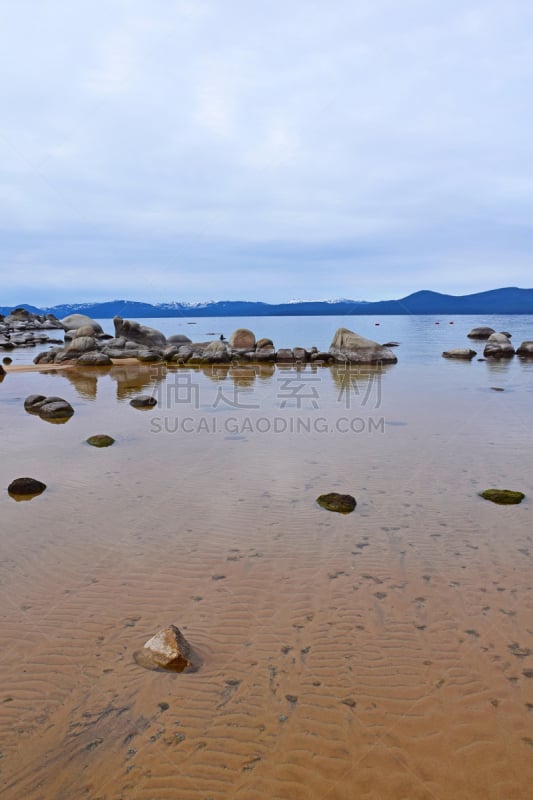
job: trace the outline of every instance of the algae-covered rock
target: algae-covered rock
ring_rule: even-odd
[[[523,492],[505,489],[488,489],[480,493],[480,496],[495,503],[504,505],[515,504],[519,504],[525,497]]]
[[[352,512],[356,506],[356,501],[354,497],[347,494],[329,493],[321,495],[317,498],[317,503],[322,507],[328,510],[346,514]]]
[[[97,434],[89,437],[86,441],[88,444],[99,448],[108,447],[114,444],[115,440],[114,438],[108,435],[104,434]]]

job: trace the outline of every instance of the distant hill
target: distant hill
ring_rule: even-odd
[[[174,302],[154,304],[133,301],[119,300],[97,303],[66,304],[40,309],[23,303],[19,306],[40,314],[52,313],[59,318],[75,313],[82,313],[98,319],[111,318],[116,315],[126,318],[168,317],[285,316],[342,315],[396,315],[419,314],[442,315],[481,314],[533,314],[533,289],[508,287],[462,296],[454,296],[425,290],[414,293],[401,299],[372,302],[347,300],[292,301],[288,303],[272,304],[260,302],[227,300],[193,304]],[[0,313],[5,315],[15,307],[0,307]]]

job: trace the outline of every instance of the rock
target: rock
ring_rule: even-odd
[[[61,319],[60,322],[65,331],[77,330],[82,327],[90,327],[94,333],[103,333],[101,326],[94,320],[87,315],[79,314],[72,314]]]
[[[24,402],[24,408],[29,413],[39,415],[42,419],[49,420],[67,420],[74,414],[74,410],[70,403],[62,398],[53,396],[47,397],[40,395],[29,395]]]
[[[171,625],[157,633],[144,644],[143,655],[148,665],[178,672],[196,669],[199,662],[190,645],[177,626]]]
[[[345,328],[339,328],[336,333],[331,344],[329,352],[334,356],[336,361],[343,362],[372,364],[379,363],[397,363],[397,358],[391,350],[372,340],[367,339]]]
[[[226,343],[223,341],[214,341],[209,343],[203,352],[203,357],[206,363],[212,364],[221,363],[228,363],[231,359],[231,354]]]
[[[508,338],[510,338],[512,337],[512,333],[505,331],[500,332]]]
[[[495,333],[494,329],[487,327],[475,327],[467,334],[468,338],[484,340],[488,339],[491,335]]]
[[[319,351],[311,354],[311,361],[314,362],[330,363],[334,360],[334,356],[331,353],[323,351]]]
[[[458,348],[447,351],[442,352],[442,357],[453,359],[465,359],[469,360],[476,356],[476,351],[466,348]]]
[[[155,363],[163,361],[163,356],[162,351],[158,350],[150,349],[142,349],[138,351],[137,358],[140,362],[145,363]]]
[[[305,362],[309,359],[309,355],[305,348],[300,347],[296,347],[292,349],[293,356],[295,361],[300,362]]]
[[[8,487],[8,494],[16,496],[36,496],[44,492],[47,485],[36,479],[28,477],[21,477],[23,478],[18,478],[12,481]]]
[[[2,363],[7,366],[11,365],[12,363],[12,358],[8,356],[7,356],[2,359]]]
[[[502,333],[492,333],[489,337],[485,346],[484,353],[484,357],[503,358],[511,357],[516,353],[513,346],[506,335]]]
[[[162,332],[148,326],[144,326],[135,321],[125,320],[116,315],[113,320],[115,331],[115,337],[123,337],[129,341],[142,345],[147,349],[154,348],[164,348],[166,344],[166,338]]]
[[[176,344],[178,345],[191,343],[192,340],[186,336],[182,334],[175,334],[170,336],[167,340],[169,344]]]
[[[495,503],[504,505],[513,504],[519,504],[525,497],[523,492],[505,489],[488,489],[480,493],[480,496]]]
[[[255,336],[252,331],[243,328],[239,328],[230,335],[229,344],[232,349],[241,350],[248,350],[255,349],[256,345],[256,341]]]
[[[294,363],[294,357],[292,349],[286,348],[280,348],[276,354],[276,359],[277,363],[285,363],[290,364]]]
[[[347,494],[329,493],[321,495],[317,498],[317,503],[322,507],[328,510],[346,514],[352,512],[356,506],[356,501],[354,497]]]
[[[6,372],[3,366],[0,365],[0,376],[2,376],[2,377],[6,375]]]
[[[533,341],[525,340],[520,345],[516,350],[516,354],[523,357],[533,357]]]
[[[95,335],[95,331],[92,325],[84,325],[79,328],[74,330],[72,338],[87,337],[92,337]]]
[[[86,441],[88,444],[98,448],[108,447],[114,444],[115,441],[113,437],[103,434],[97,434],[89,437]]]
[[[81,366],[86,366],[103,367],[112,366],[112,361],[108,354],[101,352],[94,351],[85,353],[77,359],[76,363]]]
[[[272,340],[268,338],[262,338],[257,341],[256,345],[256,349],[258,350],[265,349],[274,349],[274,344]]]
[[[83,336],[81,337],[77,337],[72,340],[66,349],[66,352],[71,353],[84,353],[96,350],[98,346],[96,339],[92,336]]]
[[[154,397],[147,395],[138,395],[130,400],[130,405],[135,408],[143,409],[146,408],[151,408],[157,405],[157,401]]]

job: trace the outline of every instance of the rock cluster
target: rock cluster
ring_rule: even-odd
[[[114,317],[115,336],[111,337],[102,333],[97,323],[79,314],[61,321],[66,326],[82,323],[79,328],[69,327],[65,336],[66,340],[64,348],[54,349],[38,354],[33,361],[38,364],[74,363],[86,366],[108,366],[116,360],[136,358],[141,363],[169,363],[195,365],[235,363],[277,363],[287,365],[310,362],[321,364],[334,363],[361,363],[365,364],[396,363],[398,359],[389,348],[343,328],[337,330],[328,352],[321,352],[315,347],[308,348],[300,347],[275,349],[273,341],[267,337],[257,340],[253,332],[244,328],[236,329],[228,340],[221,338],[213,341],[193,342],[183,334],[173,335],[168,339],[160,331],[120,317]]]
[[[0,315],[0,349],[9,350],[20,347],[33,347],[45,344],[61,343],[62,339],[54,339],[49,337],[48,332],[54,330],[63,331],[60,321],[53,315],[40,315],[34,314],[22,308],[16,308],[9,315],[5,316]]]
[[[66,421],[74,414],[74,410],[70,403],[62,398],[53,396],[48,397],[41,395],[29,395],[24,402],[24,408],[28,413],[37,415],[42,419],[49,421]]]
[[[505,333],[493,333],[488,337],[484,352],[484,357],[501,358],[511,358],[515,353],[515,349],[510,341],[509,336]]]

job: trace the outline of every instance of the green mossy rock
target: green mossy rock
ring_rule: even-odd
[[[317,498],[317,503],[322,507],[330,511],[346,514],[352,512],[356,506],[356,502],[355,498],[347,494],[329,493],[321,495]]]
[[[480,493],[480,496],[495,503],[504,505],[517,504],[521,503],[525,496],[522,492],[505,489],[488,489]]]
[[[113,445],[115,441],[113,437],[103,434],[97,434],[90,437],[86,440],[88,444],[98,448],[107,447]]]

